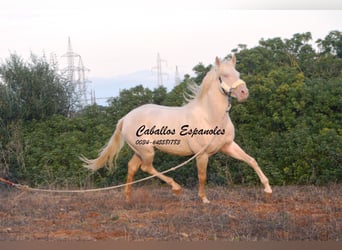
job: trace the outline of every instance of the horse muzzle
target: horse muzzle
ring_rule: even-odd
[[[240,102],[244,101],[248,98],[249,92],[248,88],[247,88],[246,84],[243,80],[239,79],[232,84],[232,86],[230,86],[226,83],[223,80],[220,85],[222,89],[226,94],[226,95],[234,97]]]
[[[249,94],[249,91],[245,84],[241,85],[240,85],[236,87],[233,91],[232,96],[235,96],[239,102],[243,102],[244,101],[248,98]]]

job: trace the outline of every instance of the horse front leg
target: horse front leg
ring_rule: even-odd
[[[206,181],[207,168],[208,160],[208,156],[206,155],[201,155],[196,158],[196,162],[198,171],[199,187],[199,191],[198,194],[200,198],[201,198],[203,203],[210,203],[210,201],[208,200],[204,191],[204,189]]]
[[[236,144],[233,140],[233,142],[229,144],[225,144],[221,149],[221,153],[222,152],[234,158],[245,162],[254,169],[258,176],[261,182],[264,186],[264,191],[269,194],[271,194],[272,190],[269,184],[269,180],[268,179],[264,174],[258,164],[254,158],[250,156],[241,149],[238,144]]]

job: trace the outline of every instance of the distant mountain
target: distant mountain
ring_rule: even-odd
[[[107,105],[106,99],[112,97],[118,96],[120,91],[124,89],[128,89],[141,84],[145,87],[147,87],[152,90],[157,87],[157,73],[147,70],[143,70],[124,75],[121,75],[109,78],[93,77],[88,78],[91,82],[88,86],[88,93],[92,90],[95,91],[95,95],[97,99],[97,103],[101,105]],[[170,91],[175,86],[175,82],[174,77],[169,74],[168,76],[163,76],[163,85]]]

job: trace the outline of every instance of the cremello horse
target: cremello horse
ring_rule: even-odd
[[[206,75],[202,83],[194,92],[194,98],[182,107],[169,107],[151,104],[143,105],[133,110],[119,120],[115,131],[108,143],[100,153],[98,158],[91,160],[83,158],[86,167],[95,171],[105,165],[112,166],[114,158],[119,152],[125,142],[136,152],[128,163],[128,170],[127,183],[132,182],[139,167],[144,171],[152,175],[156,175],[171,186],[174,193],[180,193],[181,187],[173,179],[160,173],[153,167],[154,147],[162,151],[172,154],[183,156],[199,154],[196,158],[199,182],[199,196],[204,203],[209,203],[204,190],[208,160],[210,156],[220,151],[239,160],[246,162],[255,170],[265,188],[265,193],[273,193],[268,180],[254,159],[244,152],[234,141],[234,128],[226,108],[231,105],[229,98],[233,97],[240,101],[246,100],[248,96],[248,90],[245,82],[241,80],[235,68],[236,59],[234,55],[230,61],[221,61],[216,57],[215,65]],[[125,191],[127,202],[131,197],[131,185],[127,185]]]

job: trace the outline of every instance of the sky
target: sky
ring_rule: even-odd
[[[332,30],[342,30],[342,5],[339,0],[314,1],[310,0],[295,1],[247,0],[174,0],[170,1],[144,0],[126,0],[122,1],[104,0],[29,0],[2,0],[0,12],[0,62],[5,60],[10,54],[15,52],[25,58],[32,52],[39,55],[55,55],[61,68],[66,66],[66,59],[61,57],[67,50],[68,36],[71,39],[73,50],[82,56],[84,65],[91,70],[86,74],[92,82],[89,87],[97,89],[97,93],[108,94],[114,88],[108,79],[122,79],[141,72],[150,72],[149,81],[156,81],[156,74],[151,71],[156,64],[157,52],[165,61],[162,65],[166,82],[173,82],[175,67],[179,67],[180,75],[192,73],[192,68],[200,62],[207,65],[213,62],[216,56],[224,57],[240,44],[245,44],[250,48],[256,46],[261,38],[291,38],[294,33],[312,32],[313,40],[324,37]],[[123,83],[119,88],[126,88]]]

